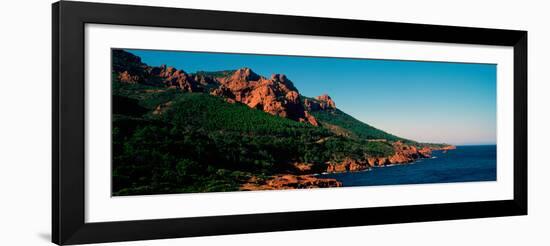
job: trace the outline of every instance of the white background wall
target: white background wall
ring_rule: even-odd
[[[319,245],[373,244],[396,245],[484,245],[506,244],[548,245],[550,241],[547,232],[550,225],[550,192],[548,192],[550,167],[546,158],[549,132],[550,85],[548,75],[550,48],[550,32],[547,25],[549,8],[544,1],[460,0],[451,1],[429,0],[387,0],[378,2],[342,0],[334,1],[308,1],[288,0],[266,1],[227,0],[223,1],[203,0],[180,1],[122,0],[116,2],[150,4],[193,8],[362,19],[529,30],[529,216],[436,222],[269,233],[118,243],[113,245],[290,245],[306,244]],[[50,240],[50,192],[51,125],[50,121],[51,105],[51,1],[22,0],[3,2],[0,8],[0,116],[0,193],[2,197],[0,204],[0,245],[48,245]]]

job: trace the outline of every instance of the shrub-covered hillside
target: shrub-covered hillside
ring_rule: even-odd
[[[228,103],[222,98],[202,93],[190,93],[133,84],[125,84],[114,81],[113,86],[113,193],[117,195],[171,193],[238,190],[239,185],[252,176],[268,176],[287,171],[294,162],[314,163],[321,171],[325,166],[327,161],[340,161],[347,157],[360,159],[366,156],[384,156],[392,154],[393,150],[390,144],[349,138],[336,135],[326,128],[318,127],[269,114],[238,103]],[[159,105],[166,105],[161,111],[156,110]]]
[[[327,94],[312,98],[301,95],[292,81],[283,74],[274,74],[270,77],[264,77],[247,68],[220,71],[187,73],[183,70],[164,65],[150,66],[142,62],[140,57],[124,50],[112,49],[112,167],[113,195],[156,194],[239,190],[247,181],[259,187],[267,184],[267,180],[283,175],[307,176],[313,173],[359,170],[396,163],[406,163],[422,156],[429,156],[430,148],[437,148],[445,145],[419,143],[392,135],[360,121],[337,108],[335,103]],[[301,183],[295,182],[288,187],[314,187],[339,185],[335,182],[308,177]]]

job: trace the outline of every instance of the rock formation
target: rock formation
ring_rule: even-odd
[[[302,104],[300,94],[293,84],[285,75],[277,74],[272,75],[270,80],[255,73],[250,68],[242,68],[235,71],[230,77],[221,78],[217,79],[221,86],[212,91],[211,94],[216,95],[222,95],[227,98],[232,99],[237,102],[240,102],[252,108],[262,110],[270,114],[302,122],[306,122],[311,124],[317,126],[318,124],[314,117],[308,113]]]
[[[336,107],[335,103],[329,95],[325,94],[318,96],[313,99],[312,98],[308,98],[304,99],[304,104],[307,110],[310,111],[325,110],[336,109]]]
[[[322,94],[324,95],[317,96],[316,98],[319,102],[320,100],[320,108],[323,109],[336,109],[336,106],[334,102],[330,96],[326,94]]]
[[[247,182],[241,186],[240,190],[252,191],[255,190],[273,190],[296,189],[323,188],[334,187],[341,187],[343,184],[335,179],[329,178],[319,178],[312,175],[301,175],[284,174],[280,175],[276,175],[264,180],[253,177]]]
[[[270,114],[317,126],[319,125],[316,119],[304,106],[301,95],[292,82],[284,74],[274,74],[269,79],[257,74],[249,68],[242,68],[220,77],[202,74],[191,75],[180,69],[163,65],[155,68],[142,63],[140,58],[122,50],[113,50],[113,71],[120,82],[127,83],[140,83],[171,88],[176,88],[188,92],[205,92],[225,98],[229,102],[239,102],[256,109],[264,111]],[[321,95],[315,102],[317,108],[335,108],[335,104],[328,95]]]
[[[338,163],[330,163],[328,164],[326,172],[332,173],[335,172],[352,172],[361,171],[369,168],[368,164],[365,162],[360,161],[349,158],[345,158],[342,162]]]
[[[428,147],[423,147],[422,149],[418,150],[419,154],[425,158],[430,158],[432,154],[432,149]]]
[[[376,167],[381,167],[393,164],[405,164],[413,162],[418,159],[425,158],[430,158],[433,150],[449,150],[456,149],[456,146],[450,145],[439,147],[424,147],[420,149],[414,146],[405,144],[400,141],[393,142],[394,154],[389,156],[377,157],[367,157],[363,160],[357,160],[349,158],[344,159],[342,162],[336,163],[327,163],[326,172],[330,173],[341,172],[351,172],[360,171]]]
[[[187,74],[185,71],[177,69],[173,67],[166,67],[166,64],[159,67],[155,67],[151,68],[148,74],[149,81],[155,81],[160,82],[169,88],[177,88],[189,92],[193,92],[202,91],[202,88],[200,88],[194,78]]]

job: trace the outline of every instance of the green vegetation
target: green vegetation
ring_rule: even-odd
[[[190,93],[166,86],[166,78],[155,74],[162,68],[146,66],[140,58],[122,50],[113,49],[112,57],[112,195],[133,195],[223,191],[234,191],[253,177],[262,180],[276,174],[296,172],[295,163],[306,163],[313,173],[326,171],[329,163],[341,162],[348,158],[363,161],[370,157],[386,157],[394,154],[393,142],[398,141],[417,146],[440,147],[445,145],[419,143],[392,135],[368,125],[337,109],[328,108],[312,97],[307,99],[314,103],[304,105],[320,124],[316,126],[269,114],[261,110],[251,108],[238,102],[229,102],[223,97],[197,91],[207,92],[219,88],[224,80],[217,79],[231,76],[236,70],[229,70],[212,72],[200,71],[189,75],[191,82],[201,84],[201,89]],[[119,82],[119,75],[125,78],[126,83]],[[298,107],[297,111],[302,112],[304,108]],[[300,96],[303,101],[307,98]]]
[[[352,136],[362,139],[385,139],[389,141],[408,141],[408,140],[395,136],[373,127],[360,121],[345,113],[338,109],[332,109],[330,110],[323,110],[315,111],[312,113],[318,121],[332,125],[339,126],[339,127],[348,131],[354,135]]]
[[[228,82],[224,79],[234,74],[235,70],[209,72],[200,71],[185,77],[172,77],[158,74],[164,67],[152,67],[142,63],[140,58],[124,50],[112,49],[112,194],[116,196],[196,192],[227,191],[237,190],[253,177],[257,180],[265,180],[274,175],[293,173],[305,166],[315,173],[325,172],[329,164],[340,163],[349,157],[363,163],[370,157],[386,157],[395,154],[393,143],[397,141],[421,147],[442,147],[442,144],[424,144],[397,137],[368,125],[337,109],[328,107],[328,96],[319,101],[313,98],[300,97],[308,111],[315,117],[320,126],[299,122],[293,117],[286,118],[272,115],[258,109],[254,109],[235,101],[241,91],[236,91],[234,101],[205,93],[222,88]],[[171,87],[175,79],[185,79],[185,83],[197,85],[193,93]],[[288,114],[300,113],[305,109],[293,103]],[[286,95],[278,95],[277,102],[285,105]],[[119,82],[120,75],[127,83]]]
[[[177,90],[136,84],[124,84],[114,80],[113,85],[113,195],[154,194],[193,192],[224,191],[236,190],[252,176],[263,177],[287,171],[294,162],[312,163],[319,170],[326,169],[326,161],[340,161],[347,157],[360,159],[369,156],[385,156],[393,154],[393,149],[390,143],[368,141],[364,139],[340,136],[323,127],[318,127],[271,115],[260,110],[252,109],[240,103],[228,103],[223,98],[201,93],[185,93]],[[153,114],[155,107],[169,103],[161,114]]]
[[[172,108],[165,113],[164,117],[174,124],[182,126],[190,125],[195,126],[199,124],[206,130],[213,131],[219,130],[240,133],[245,133],[257,135],[262,134],[291,136],[294,137],[305,134],[324,135],[329,134],[325,129],[314,127],[308,124],[301,123],[285,118],[273,116],[260,110],[253,110],[245,105],[238,103],[227,103],[223,98],[201,93],[180,93]]]

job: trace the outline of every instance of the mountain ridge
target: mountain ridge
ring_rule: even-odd
[[[113,148],[113,194],[120,195],[270,189],[284,189],[326,187],[338,187],[342,185],[338,180],[318,178],[312,175],[327,172],[353,172],[394,164],[410,163],[417,159],[431,157],[431,150],[454,149],[451,145],[419,143],[390,134],[358,120],[339,109],[335,101],[327,94],[311,97],[303,96],[289,78],[283,74],[273,74],[269,78],[259,75],[249,68],[218,71],[200,71],[193,73],[165,65],[150,66],[142,62],[141,58],[123,50],[112,49]]]
[[[229,102],[239,102],[247,105],[251,108],[262,110],[273,115],[291,119],[300,122],[308,123],[315,126],[320,126],[317,117],[322,117],[325,125],[335,125],[328,115],[330,113],[349,123],[353,121],[353,128],[365,128],[358,131],[360,137],[368,139],[379,139],[383,138],[393,141],[403,141],[409,143],[415,142],[385,132],[364,122],[358,120],[338,109],[333,99],[327,94],[323,94],[316,97],[309,97],[302,95],[287,76],[283,74],[274,74],[269,78],[257,74],[251,68],[245,67],[239,69],[216,71],[200,71],[193,73],[187,73],[183,70],[163,65],[156,67],[143,64],[140,58],[124,50],[113,50],[113,72],[121,82],[133,84],[140,83],[156,86],[162,86],[170,88],[176,88],[186,92],[201,92],[225,98]]]

